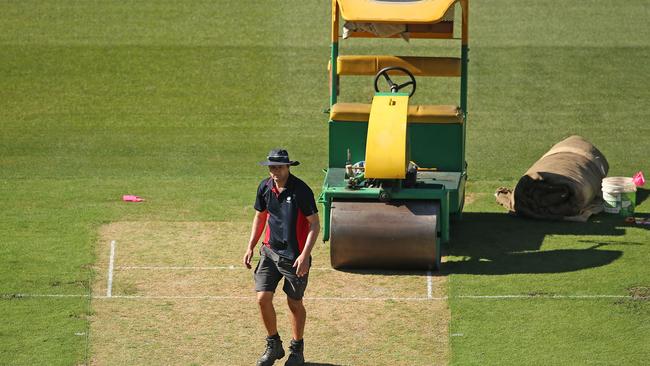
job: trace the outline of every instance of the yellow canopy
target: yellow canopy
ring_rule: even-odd
[[[344,20],[353,22],[394,23],[433,23],[441,21],[446,12],[457,0],[337,0]]]

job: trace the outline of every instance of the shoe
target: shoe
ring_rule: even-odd
[[[266,339],[267,343],[265,351],[258,361],[256,366],[269,366],[273,365],[275,361],[284,357],[286,353],[282,347],[282,342],[278,334],[274,336],[268,336]]]
[[[290,354],[286,362],[285,361],[285,366],[300,366],[304,365],[304,358],[303,351],[304,345],[303,340],[298,341],[292,340],[289,348]]]

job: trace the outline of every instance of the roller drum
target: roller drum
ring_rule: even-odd
[[[411,200],[384,203],[373,201],[333,201],[331,208],[331,233],[330,238],[332,267],[339,269],[433,269],[439,267],[440,255],[437,243],[438,221],[440,206],[438,201]]]

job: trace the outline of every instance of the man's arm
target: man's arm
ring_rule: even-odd
[[[268,214],[268,211],[256,211],[251,230],[251,234],[245,254],[243,260],[244,265],[249,269],[251,269],[251,262],[253,254],[253,250],[255,247],[262,233],[265,226]]]
[[[309,231],[307,236],[305,245],[302,252],[299,256],[294,263],[293,267],[296,267],[296,273],[298,277],[301,277],[308,273],[309,269],[309,259],[314,245],[318,236],[320,230],[320,226],[318,213],[316,213],[306,217],[309,223]]]

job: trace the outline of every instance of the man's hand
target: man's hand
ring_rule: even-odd
[[[305,275],[309,272],[311,253],[314,244],[319,232],[320,228],[319,221],[319,217],[317,213],[314,213],[306,218],[310,225],[305,245],[301,254],[296,260],[293,265],[294,268],[296,268],[296,273],[299,278]]]
[[[251,230],[251,234],[243,260],[243,264],[249,269],[251,269],[251,262],[253,255],[253,250],[257,243],[266,224],[267,217],[268,213],[267,211],[256,211]]]
[[[293,265],[294,268],[296,268],[296,273],[298,277],[302,277],[308,273],[310,262],[309,264],[309,259],[304,257],[303,255],[300,255],[295,261]]]
[[[253,255],[253,251],[251,248],[247,248],[247,249],[243,258],[243,264],[249,269],[251,269],[251,262]]]

